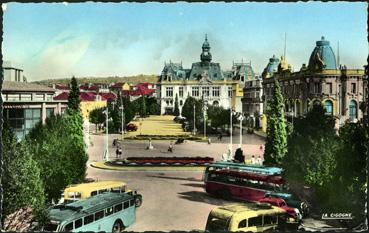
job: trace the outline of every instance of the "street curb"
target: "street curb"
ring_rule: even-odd
[[[261,137],[266,138],[266,134],[264,132],[254,131],[254,135],[255,134]]]
[[[105,165],[103,161],[99,161],[95,162],[91,162],[89,165],[94,168],[106,170],[117,171],[204,171],[206,166],[191,167],[183,166],[133,166],[117,167],[113,166],[109,166]]]

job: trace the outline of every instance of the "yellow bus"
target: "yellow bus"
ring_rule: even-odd
[[[236,204],[218,207],[212,210],[209,214],[205,231],[230,231],[261,232],[270,230],[292,228],[297,229],[298,223],[288,222],[291,221],[284,209],[265,203],[245,203],[241,204]]]
[[[71,185],[66,188],[63,193],[62,200],[60,201],[66,204],[74,202],[81,199],[86,199],[95,195],[107,192],[122,193],[126,193],[135,197],[135,203],[136,207],[141,206],[142,202],[142,195],[138,194],[137,191],[131,190],[126,188],[126,183],[121,181],[98,181],[96,182],[84,183]]]

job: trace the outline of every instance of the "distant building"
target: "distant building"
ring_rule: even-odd
[[[82,91],[81,93],[80,91],[80,105],[81,113],[84,119],[88,119],[89,118],[89,114],[92,110],[97,108],[106,107],[109,100],[114,101],[116,100],[116,95],[113,93],[98,93],[90,91],[90,92],[85,91],[87,92]],[[54,101],[59,101],[64,103],[67,104],[68,100],[68,96],[69,92],[66,91],[54,97]]]
[[[310,56],[308,67],[304,63],[298,72],[292,72],[291,66],[287,64],[283,56],[279,62],[277,71],[275,68],[277,61],[270,61],[263,73],[264,111],[267,104],[272,98],[274,86],[274,78],[278,79],[285,102],[285,111],[290,121],[294,117],[298,117],[305,114],[312,108],[313,104],[321,103],[325,107],[327,114],[332,115],[336,117],[337,128],[346,121],[350,121],[355,122],[362,119],[363,115],[359,108],[365,100],[364,98],[368,91],[364,80],[365,74],[363,69],[349,69],[344,66],[337,64],[336,57],[328,41],[323,37],[316,42],[316,46]]]
[[[212,62],[212,56],[210,52],[210,45],[206,36],[202,48],[202,52],[200,56],[200,62],[193,63],[191,69],[184,69],[181,63],[174,63],[170,62],[165,64],[157,84],[157,94],[161,109],[161,114],[171,114],[174,110],[174,104],[176,96],[178,96],[179,108],[181,113],[184,102],[188,96],[198,99],[203,99],[207,104],[221,106],[227,109],[231,107],[240,113],[242,107],[241,100],[243,94],[242,90],[244,83],[248,76],[253,74],[250,64],[244,63],[234,64],[231,71],[222,71],[219,63]]]
[[[115,92],[117,94],[118,92],[122,93],[124,91],[129,91],[130,89],[130,85],[126,82],[117,82],[119,83],[115,83],[111,85],[110,85],[109,89],[111,90],[109,91]]]
[[[48,87],[32,83],[8,81],[4,81],[2,88],[1,95],[4,102],[3,107],[3,116],[5,121],[9,123],[10,127],[12,127],[18,139],[22,139],[37,123],[41,121],[44,123],[46,118],[52,115],[61,114],[65,111],[67,105],[61,101],[55,100],[53,98],[56,90]]]
[[[243,93],[242,104],[243,112],[246,116],[251,118],[252,126],[258,128],[262,126],[261,121],[263,113],[263,98],[262,100],[263,92],[262,81],[261,77],[257,76],[254,77],[256,78],[249,80],[245,81],[245,85],[243,89]]]
[[[3,67],[4,81],[25,82],[27,81],[26,77],[23,74],[23,70],[19,68],[15,68],[14,65],[13,67],[10,61],[4,61],[3,63]]]

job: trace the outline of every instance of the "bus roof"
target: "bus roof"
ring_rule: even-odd
[[[112,206],[116,204],[121,203],[125,201],[133,199],[134,197],[125,193],[114,193],[109,192],[101,194],[86,199],[82,199],[67,205],[59,205],[49,208],[48,212],[50,220],[61,222],[71,220],[77,219],[84,216],[91,214],[95,212]]]
[[[242,163],[238,163],[227,161],[217,161],[213,163],[208,166],[219,167],[225,168],[226,167],[242,170],[258,173],[274,175],[272,174],[280,174],[284,171],[283,170],[282,168],[274,167],[267,167],[260,165],[251,165]]]
[[[65,192],[81,192],[81,190],[89,192],[94,191],[98,189],[104,189],[114,187],[122,186],[126,185],[126,183],[121,181],[99,181],[95,182],[85,183],[79,184],[75,184],[68,186],[65,190]]]
[[[269,214],[273,213],[276,214],[281,213],[285,213],[285,210],[281,208],[263,203],[262,204],[258,203],[247,203],[245,204],[235,204],[223,206],[218,207],[212,210],[212,215],[217,217],[220,218],[229,218],[233,216],[234,215],[246,214],[250,217],[252,217],[265,214]]]

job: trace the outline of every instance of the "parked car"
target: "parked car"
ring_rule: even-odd
[[[137,131],[138,127],[134,124],[132,123],[130,123],[126,125],[126,130],[129,131]]]
[[[305,217],[309,215],[310,209],[308,204],[304,201],[302,201],[290,194],[289,195],[285,195],[281,193],[275,192],[270,192],[265,194],[265,197],[274,197],[281,198],[285,201],[288,206],[295,208],[297,208],[303,217]]]
[[[180,116],[176,116],[173,120],[177,123],[184,123],[182,122],[186,121],[186,117]]]
[[[296,219],[297,220],[301,220],[302,218],[302,217],[299,210],[297,208],[293,208],[287,205],[287,204],[282,198],[272,197],[265,197],[259,200],[258,201],[262,203],[268,203],[272,205],[277,206],[285,210],[289,216],[290,216]]]

